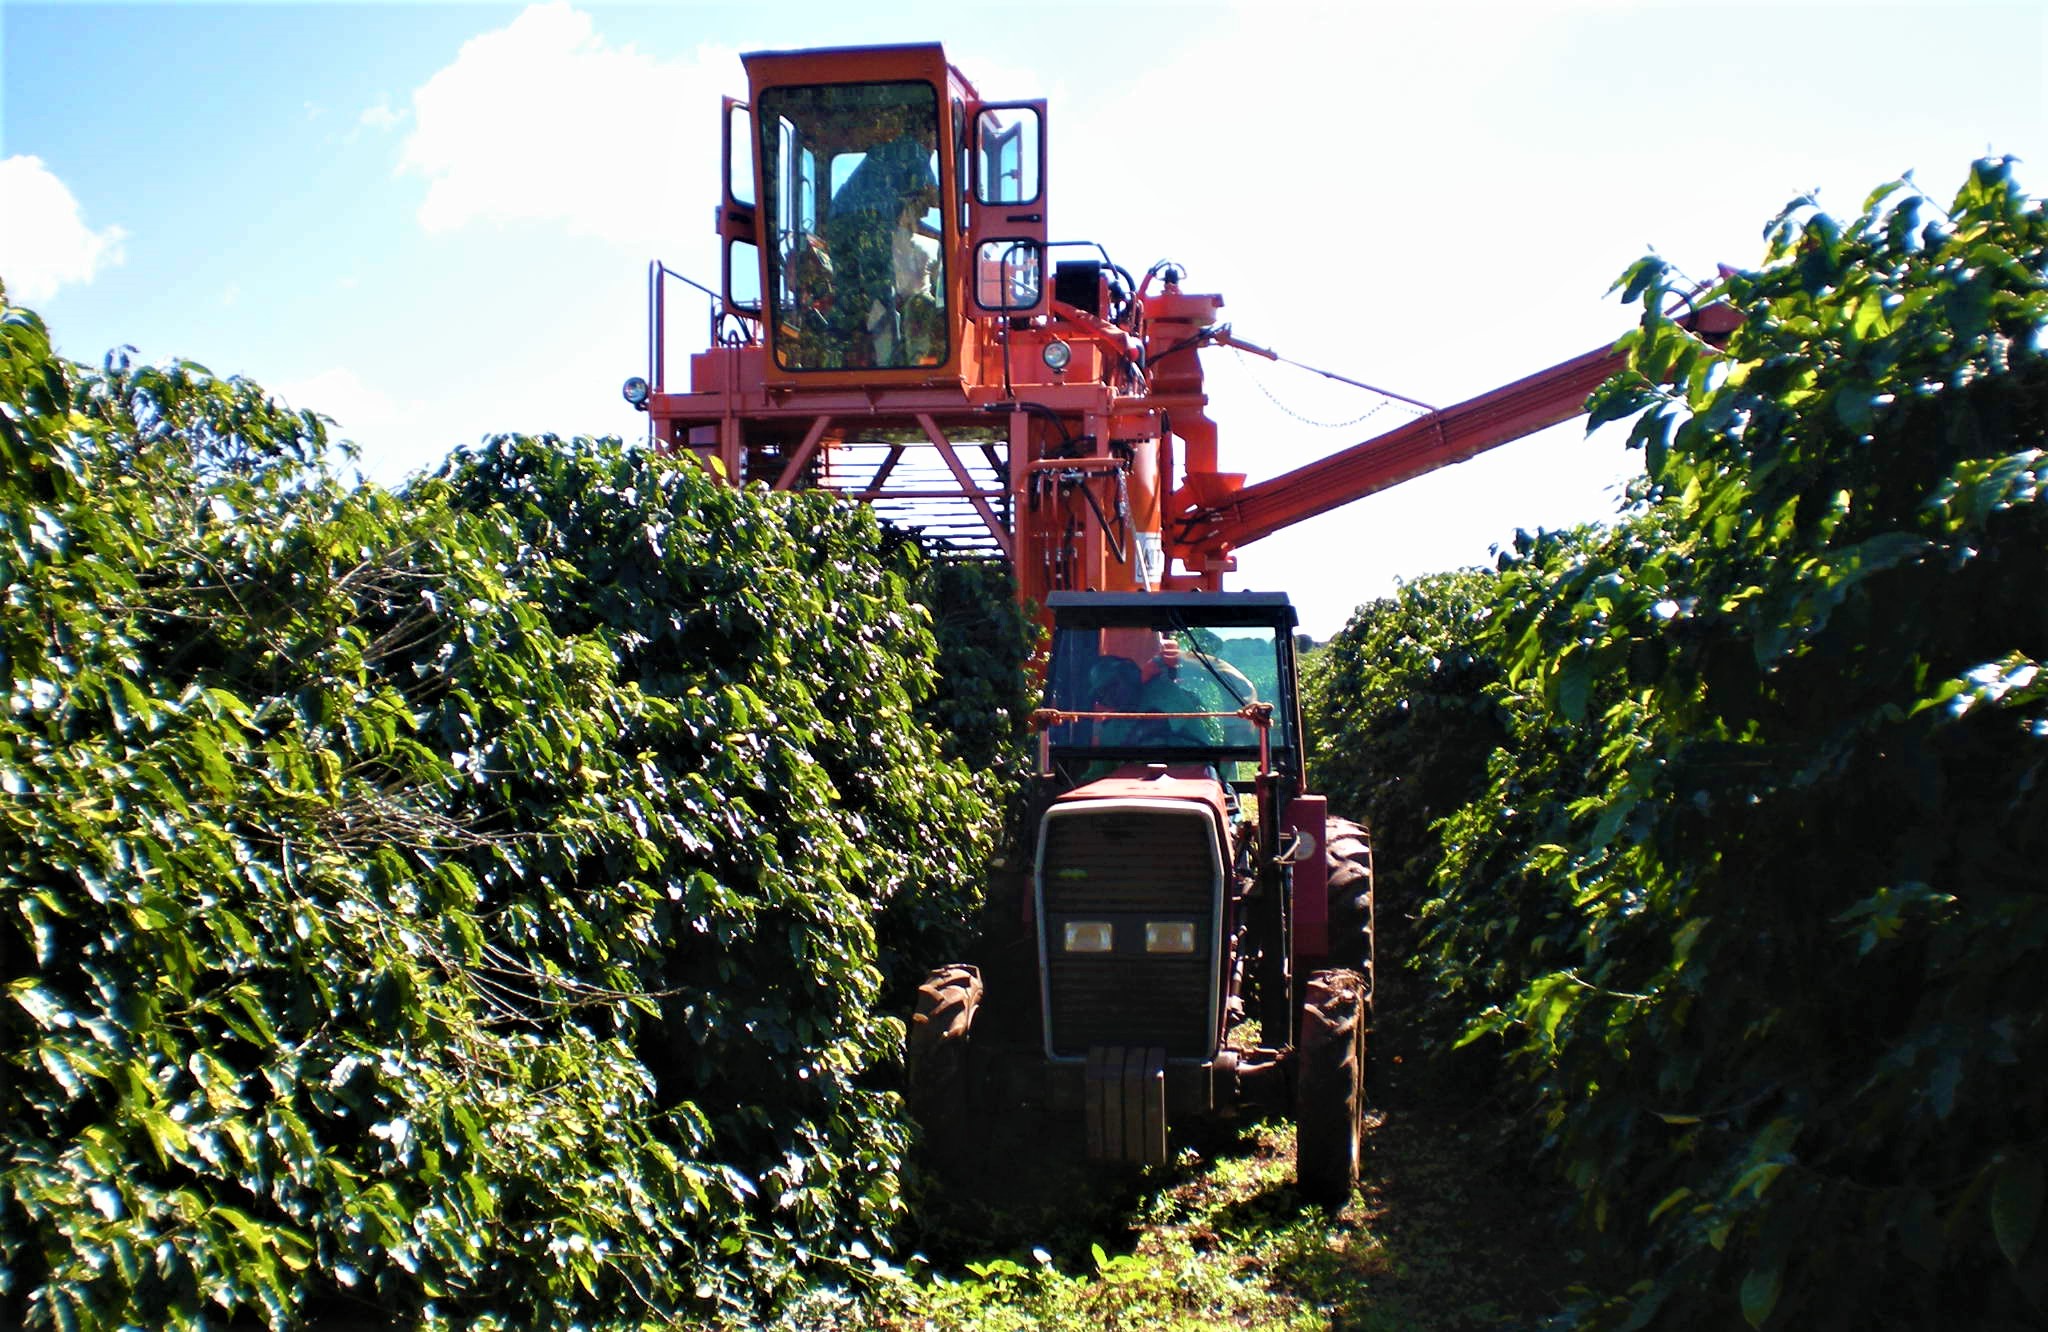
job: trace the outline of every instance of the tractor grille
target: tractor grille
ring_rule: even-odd
[[[1169,1057],[1203,1057],[1211,1048],[1209,958],[1118,957],[1083,960],[1052,955],[1048,971],[1052,1000],[1050,1029],[1054,1053],[1081,1057],[1094,1045],[1162,1046]]]
[[[1187,804],[1186,811],[1121,806],[1047,817],[1043,856],[1046,904],[1051,912],[1101,911],[1106,912],[1145,911],[1195,912],[1212,910],[1218,872],[1212,824],[1201,807]]]
[[[1190,803],[1141,805],[1108,804],[1052,812],[1046,817],[1041,853],[1042,920],[1046,929],[1047,1032],[1053,1054],[1083,1057],[1091,1046],[1161,1046],[1171,1058],[1203,1058],[1212,1052],[1216,1024],[1214,936],[1221,884],[1216,832],[1206,807]],[[1193,923],[1197,951],[1190,955],[1146,953],[1144,925],[1152,919]],[[1064,922],[1077,919],[1112,923],[1115,947],[1108,953],[1072,954],[1063,948]]]

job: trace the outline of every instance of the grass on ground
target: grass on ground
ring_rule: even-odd
[[[936,1265],[919,1257],[900,1269],[878,1261],[880,1293],[815,1292],[786,1313],[779,1332],[910,1332],[1135,1331],[1267,1328],[1296,1332],[1443,1332],[1535,1326],[1559,1314],[1574,1258],[1553,1223],[1557,1198],[1513,1169],[1504,1170],[1483,1116],[1476,1132],[1440,1105],[1405,1104],[1397,1085],[1369,1121],[1365,1180],[1349,1205],[1334,1213],[1303,1201],[1293,1188],[1293,1129],[1283,1124],[1257,1124],[1214,1151],[1184,1148],[1174,1165],[1124,1184],[1114,1196],[1070,1197],[1066,1220],[1039,1213],[1043,1241],[974,1256],[973,1246],[952,1242]]]

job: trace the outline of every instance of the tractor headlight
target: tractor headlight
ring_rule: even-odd
[[[1056,373],[1063,372],[1070,363],[1072,354],[1071,347],[1063,341],[1056,339],[1047,343],[1042,350],[1042,360],[1047,367]]]
[[[627,379],[622,387],[622,394],[625,400],[636,409],[645,407],[651,391],[647,380],[638,376]]]
[[[1192,954],[1195,950],[1195,926],[1193,922],[1180,921],[1176,922],[1147,922],[1145,929],[1145,945],[1147,953],[1182,954]]]
[[[1063,931],[1064,950],[1073,953],[1106,953],[1112,950],[1114,942],[1114,929],[1112,923],[1093,921],[1070,921],[1065,923]]]

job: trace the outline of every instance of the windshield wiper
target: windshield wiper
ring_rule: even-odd
[[[1178,634],[1186,637],[1189,649],[1211,677],[1220,684],[1240,709],[1248,706],[1250,701],[1240,694],[1233,683],[1216,669],[1214,662],[1195,642],[1192,628],[1182,615],[1175,614],[1170,617],[1170,627]]]

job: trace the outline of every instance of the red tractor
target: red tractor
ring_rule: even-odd
[[[1294,612],[1284,594],[1252,592],[1061,592],[1048,595],[1053,634],[1038,727],[1040,789],[1014,871],[995,874],[979,965],[943,967],[922,986],[909,1037],[911,1107],[941,1148],[986,1105],[1041,1104],[1084,1125],[1089,1155],[1149,1165],[1167,1160],[1169,1124],[1193,1117],[1228,1120],[1248,1105],[1295,1113],[1301,1191],[1339,1204],[1357,1179],[1373,974],[1371,853],[1358,826],[1326,818],[1323,798],[1305,793]]]
[[[723,282],[711,296],[710,347],[691,356],[686,391],[666,379],[668,268],[650,266],[650,371],[625,385],[659,449],[693,458],[734,484],[827,488],[871,504],[957,558],[1004,560],[1053,633],[1039,727],[1043,796],[992,897],[998,928],[976,964],[940,968],[922,988],[909,1046],[912,1104],[934,1141],[959,1133],[981,1101],[1034,1099],[1072,1114],[1095,1157],[1149,1163],[1165,1159],[1170,1123],[1252,1104],[1293,1108],[1303,1191],[1340,1202],[1354,1183],[1374,976],[1370,857],[1363,834],[1306,791],[1293,612],[1283,594],[1222,591],[1238,545],[1578,414],[1587,394],[1622,363],[1605,348],[1257,485],[1220,469],[1198,351],[1219,342],[1266,355],[1217,322],[1221,297],[1184,293],[1179,269],[1161,262],[1137,279],[1093,242],[1053,239],[1048,227],[1045,104],[986,101],[933,44],[746,55],[750,99],[724,107]]]

